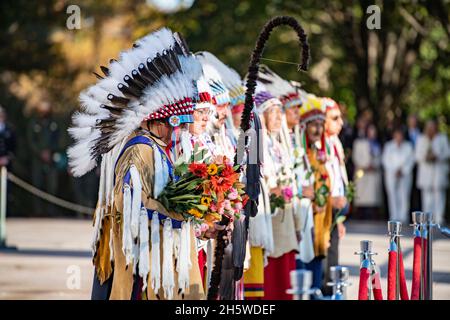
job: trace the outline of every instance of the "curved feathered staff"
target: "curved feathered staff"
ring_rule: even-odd
[[[307,71],[309,56],[309,47],[306,34],[300,24],[295,18],[288,16],[279,16],[273,18],[267,22],[260,33],[251,57],[246,83],[245,106],[242,116],[241,127],[241,136],[245,136],[251,125],[253,109],[253,97],[257,83],[259,64],[266,43],[273,29],[279,26],[286,25],[291,27],[296,31],[300,43],[301,53],[301,62],[299,66],[300,70]],[[247,231],[249,218],[256,215],[258,204],[258,198],[260,190],[260,159],[258,158],[256,163],[251,163],[247,164],[246,175],[246,191],[250,198],[245,207],[246,223]],[[208,296],[208,300],[215,300],[218,296],[218,289],[220,284],[222,263],[226,245],[225,236],[227,231],[220,231],[217,240],[215,256],[215,264],[212,272]],[[253,116],[253,122],[256,133],[256,139],[250,142],[256,144],[256,148],[250,148],[251,151],[258,150],[259,156],[259,132],[260,124],[257,116]],[[238,155],[243,151],[238,149],[245,147],[245,144],[238,144],[237,156],[234,162],[238,163]],[[222,224],[229,224],[225,216]],[[243,274],[238,271],[238,274]]]

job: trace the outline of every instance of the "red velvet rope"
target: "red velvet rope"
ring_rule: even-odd
[[[374,300],[383,300],[382,288],[381,287],[380,273],[378,272],[377,272],[373,275],[372,280],[372,289],[374,297]]]
[[[411,296],[411,300],[419,300],[420,298],[420,276],[421,260],[422,256],[421,254],[422,246],[421,242],[422,238],[420,237],[415,237],[414,239],[413,262],[413,274],[412,281]]]
[[[360,270],[359,288],[358,295],[358,300],[368,300],[368,286],[370,274],[369,268],[363,267]]]
[[[395,300],[396,298],[396,268],[397,256],[397,252],[393,251],[389,251],[388,264],[388,280],[387,278],[388,284],[388,300]]]
[[[403,260],[403,256],[401,250],[400,252],[400,292],[401,300],[409,300],[409,298],[406,281],[404,266]]]
[[[397,255],[398,253],[394,251],[389,251],[388,270],[388,300],[396,300],[396,277]],[[406,282],[402,253],[400,251],[399,261],[400,259],[400,296],[402,300],[409,300]]]

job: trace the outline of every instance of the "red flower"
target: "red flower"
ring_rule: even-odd
[[[221,176],[224,177],[228,177],[236,173],[234,172],[236,171],[234,171],[232,166],[227,164],[223,170],[221,172]]]
[[[226,191],[232,187],[232,183],[229,182],[229,180],[222,177],[220,177],[212,176],[210,180],[211,182],[211,184],[216,193],[222,193]]]
[[[189,165],[189,171],[195,175],[196,176],[204,178],[207,177],[207,165],[204,163],[192,163],[190,164]]]
[[[328,177],[328,175],[326,174],[322,174],[321,176],[321,180],[325,181]]]

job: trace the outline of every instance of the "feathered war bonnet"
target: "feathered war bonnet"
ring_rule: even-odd
[[[323,99],[322,97],[322,101],[325,106],[325,112],[329,112],[327,111],[334,109],[339,109],[339,107],[338,103],[334,100],[328,97],[324,97]]]
[[[204,51],[195,54],[195,55],[202,65],[203,75],[206,80],[210,86],[215,100],[216,105],[220,106],[221,105],[230,103],[230,99],[229,92],[223,81],[221,72],[217,68],[217,61],[219,61],[215,56],[208,52]]]
[[[283,79],[277,74],[265,65],[260,65],[258,72],[258,81],[264,84],[266,88],[271,94],[280,99],[285,109],[293,107],[297,107],[301,106],[303,102],[302,98],[299,93],[298,86],[291,82]]]
[[[256,109],[255,110],[257,113],[261,115],[267,110],[271,107],[275,105],[282,107],[282,104],[280,100],[273,95],[272,94],[272,93],[268,91],[265,85],[258,81],[255,90],[254,101]]]
[[[301,124],[305,124],[316,119],[325,120],[325,116],[326,106],[323,102],[323,99],[318,97],[313,94],[306,94],[306,95],[300,108],[299,107],[300,119]]]
[[[207,51],[198,53],[199,58],[206,67],[207,71],[210,66],[217,71],[220,76],[220,81],[228,92],[231,111],[233,113],[238,113],[242,112],[244,108],[245,96],[245,87],[243,86],[243,82],[239,74],[233,69],[225,64],[214,55]]]
[[[191,54],[185,42],[178,33],[174,33],[166,27],[137,40],[131,49],[121,53],[118,60],[111,60],[109,67],[100,66],[104,76],[96,75],[99,79],[97,83],[80,94],[81,110],[75,113],[72,118],[73,124],[68,130],[76,142],[68,149],[69,163],[74,176],[81,176],[93,169],[96,165],[96,159],[100,156],[109,152],[139,127],[143,120],[167,119],[172,126],[177,126],[184,122],[192,122],[193,105],[192,101],[195,91],[195,83],[201,74],[201,66],[195,57]]]
[[[204,76],[203,75],[197,80],[196,85],[197,91],[194,98],[194,110],[203,109],[207,108],[210,109],[216,104],[216,101],[213,95],[212,89],[211,88]]]
[[[306,94],[304,97],[303,103],[299,109],[300,116],[301,138],[301,142],[305,151],[309,150],[309,143],[307,135],[305,131],[306,127],[308,123],[317,119],[325,120],[326,105],[323,103],[323,99],[318,97],[313,94]],[[322,133],[320,142],[319,157],[324,160],[326,150],[325,133]]]

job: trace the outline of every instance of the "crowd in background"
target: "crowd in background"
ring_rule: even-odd
[[[450,150],[447,135],[439,132],[437,121],[432,119],[425,122],[422,127],[415,115],[409,115],[406,120],[406,124],[401,122],[395,122],[387,128],[381,131],[382,135],[372,121],[372,116],[369,111],[358,116],[354,127],[345,122],[341,136],[347,156],[347,168],[356,185],[356,193],[352,218],[368,220],[381,219],[397,220],[407,224],[410,220],[410,211],[420,210],[434,213],[437,224],[445,222],[446,195],[448,184],[448,161],[450,157]]]

